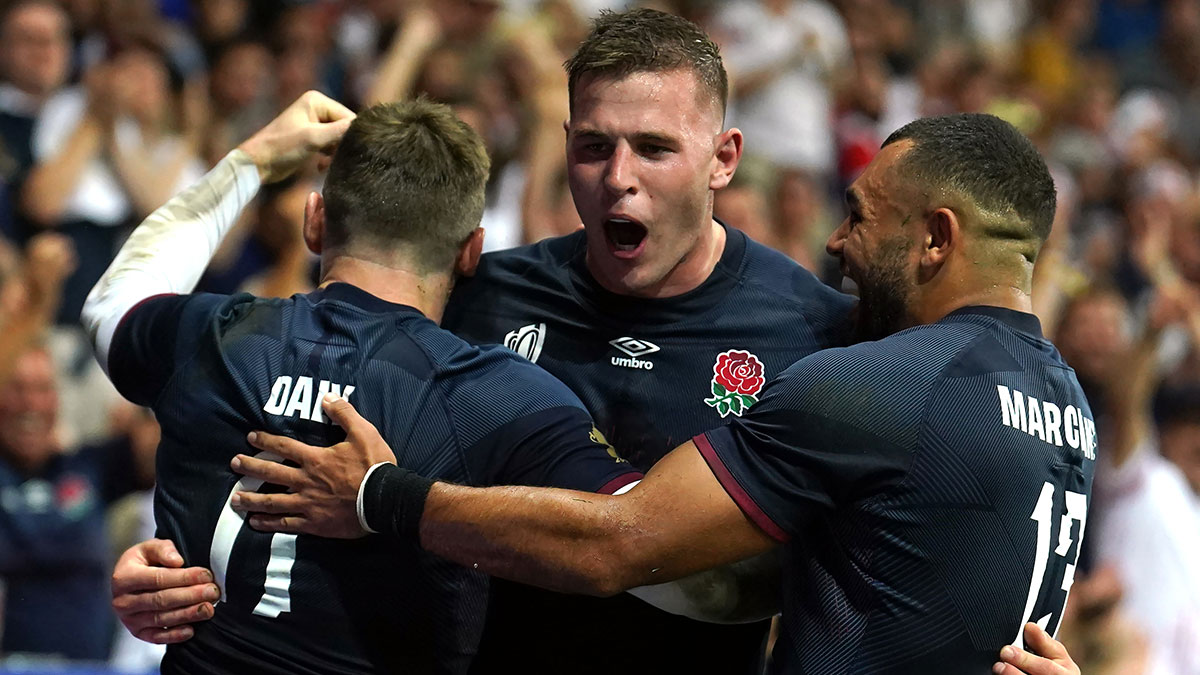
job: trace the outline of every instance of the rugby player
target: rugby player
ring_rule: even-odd
[[[329,409],[354,434],[331,451],[272,434],[254,434],[250,444],[298,462],[299,468],[238,456],[239,472],[289,488],[288,493],[239,493],[237,507],[251,512],[255,529],[342,537],[377,531],[488,573],[561,591],[605,595],[694,573],[782,547],[785,556],[782,627],[773,662],[773,672],[820,674],[989,673],[1002,646],[1022,639],[1026,622],[1057,631],[1084,535],[1097,444],[1091,412],[1074,373],[1042,334],[1030,307],[1031,270],[1055,213],[1055,191],[1048,170],[1032,144],[1012,126],[990,115],[963,114],[915,121],[892,134],[846,195],[849,214],[826,245],[860,290],[859,329],[872,340],[807,356],[785,370],[739,420],[698,435],[660,460],[637,487],[618,497],[519,487],[479,489],[429,479],[390,463],[387,445],[341,400]]]
[[[157,455],[156,524],[189,563],[212,568],[216,583],[207,590],[222,601],[191,641],[168,648],[162,673],[465,673],[477,646],[486,598],[486,578],[402,543],[375,538],[353,543],[253,532],[229,505],[231,493],[262,487],[229,471],[230,450],[252,428],[266,428],[323,443],[345,437],[320,410],[326,392],[351,398],[376,419],[405,466],[465,484],[571,485],[588,491],[616,490],[641,476],[601,442],[580,400],[550,374],[503,347],[475,348],[437,325],[455,277],[472,273],[482,249],[481,217],[489,163],[481,138],[445,106],[422,100],[371,107],[359,115],[312,91],[219,163],[202,181],[167,203],[135,231],[89,297],[83,314],[103,366],[122,395],[154,410],[164,436]],[[297,170],[314,151],[339,142],[322,194],[312,193],[306,203],[304,240],[322,258],[319,290],[285,300],[189,293],[225,233],[262,184],[281,179]]]

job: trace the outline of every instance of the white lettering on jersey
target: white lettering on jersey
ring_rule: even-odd
[[[1041,401],[1018,390],[1001,385],[996,385],[1000,401],[1001,422],[1006,426],[1022,431],[1047,443],[1062,447],[1064,442],[1073,449],[1081,450],[1087,459],[1094,460],[1096,446],[1095,425],[1093,420],[1084,416],[1079,408],[1072,405],[1064,407],[1050,401]]]
[[[658,346],[647,341],[631,337],[622,337],[610,341],[609,344],[629,356],[629,358],[610,356],[610,363],[615,366],[621,366],[629,368],[649,370],[653,369],[654,364],[650,361],[637,358],[643,356],[660,351]]]
[[[319,380],[315,397],[313,391],[313,378],[308,376],[293,377],[284,375],[276,378],[267,401],[262,409],[269,414],[294,417],[327,424],[332,423],[324,416],[321,403],[326,394],[332,394],[347,400],[356,388],[352,385],[344,385],[326,380]]]

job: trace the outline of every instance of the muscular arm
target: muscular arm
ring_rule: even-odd
[[[429,492],[420,526],[420,542],[426,550],[490,574],[559,591],[608,595],[635,587],[664,582],[763,553],[777,543],[749,521],[719,483],[693,443],[688,442],[659,461],[640,484],[624,496],[609,496],[563,490],[508,487],[477,489],[437,482]]]

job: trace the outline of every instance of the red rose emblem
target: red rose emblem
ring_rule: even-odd
[[[756,396],[765,384],[764,367],[756,356],[746,351],[731,350],[719,355],[714,367],[715,381],[728,391],[751,396]]]

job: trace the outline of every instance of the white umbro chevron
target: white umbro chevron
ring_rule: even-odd
[[[658,346],[645,340],[629,337],[623,337],[612,340],[609,344],[629,356],[628,358],[614,356],[610,358],[610,363],[615,366],[620,366],[637,369],[652,370],[654,363],[638,358],[661,350]]]
[[[609,344],[628,355],[634,357],[638,357],[659,351],[661,349],[656,345],[647,341],[629,337],[622,337],[617,339],[612,340]]]

